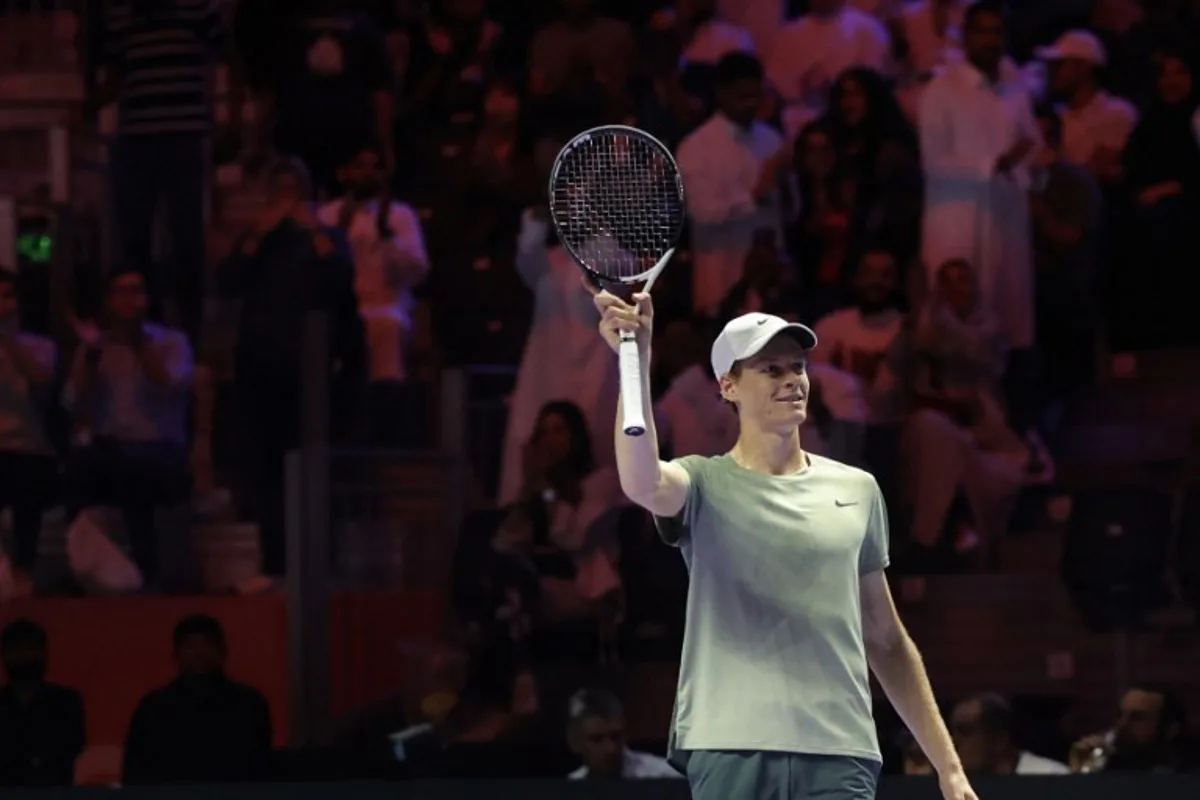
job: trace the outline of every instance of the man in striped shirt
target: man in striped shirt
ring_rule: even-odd
[[[108,5],[103,53],[106,80],[119,108],[118,135],[111,152],[110,175],[113,208],[117,223],[117,262],[151,277],[151,288],[159,302],[167,293],[175,302],[184,327],[195,347],[202,319],[205,226],[204,201],[209,139],[213,124],[212,81],[213,60],[221,42],[222,27],[217,0],[113,0]],[[166,201],[172,251],[170,279],[152,269],[152,238],[158,202]]]

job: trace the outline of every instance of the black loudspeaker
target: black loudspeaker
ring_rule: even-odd
[[[1134,629],[1141,626],[1149,613],[1165,605],[1170,596],[1164,580],[1171,538],[1172,498],[1169,493],[1149,487],[1124,487],[1087,490],[1075,496],[1061,563],[1062,579],[1073,601],[1089,626],[1096,630]]]

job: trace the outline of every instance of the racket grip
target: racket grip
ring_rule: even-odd
[[[643,391],[640,359],[640,355],[636,339],[632,334],[626,338],[623,334],[619,347],[619,375],[623,412],[622,427],[625,434],[629,436],[640,436],[647,432],[643,406]]]

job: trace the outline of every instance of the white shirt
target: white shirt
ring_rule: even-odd
[[[884,25],[877,19],[854,8],[845,7],[838,13],[826,16],[806,14],[786,25],[774,39],[764,64],[766,76],[780,94],[785,104],[785,128],[791,137],[809,120],[824,111],[830,89],[837,76],[848,68],[862,66],[885,72],[890,54],[890,37]]]
[[[677,779],[685,777],[664,759],[660,757],[627,749],[624,755],[621,779]],[[589,771],[586,766],[582,766],[567,775],[570,780],[580,780],[589,778]]]
[[[1098,90],[1088,103],[1077,109],[1063,105],[1058,108],[1062,121],[1062,151],[1067,160],[1087,167],[1098,149],[1103,148],[1121,152],[1138,120],[1137,111],[1130,102]]]
[[[709,371],[703,366],[693,365],[677,375],[656,405],[656,425],[660,441],[676,457],[695,454],[704,455],[717,455],[728,451],[735,444],[737,437],[737,420],[735,412],[720,399],[719,390]]]
[[[900,21],[909,49],[907,63],[914,76],[919,78],[928,77],[936,67],[944,63],[945,55],[948,50],[955,50],[959,47],[961,26],[965,8],[965,3],[957,3],[951,10],[947,24],[940,35],[935,28],[934,4],[929,0],[921,0],[906,6],[901,13]]]
[[[718,11],[721,17],[748,30],[751,34],[758,52],[767,52],[775,36],[786,17],[786,0],[718,0]]]
[[[1015,771],[1015,775],[1062,775],[1071,774],[1068,766],[1059,762],[1033,754],[1024,750],[1020,755]]]
[[[733,52],[742,52],[754,54],[756,51],[753,39],[748,30],[722,20],[711,20],[701,25],[694,33],[690,41],[684,50],[681,60],[682,65],[695,64],[715,64],[726,55]]]
[[[775,130],[758,121],[748,129],[741,128],[722,115],[716,114],[681,142],[677,155],[677,161],[688,192],[688,209],[692,226],[694,308],[699,314],[715,311],[728,292],[743,274],[745,259],[757,230],[769,227],[782,240],[782,215],[778,196],[759,206],[752,195],[763,164],[783,146],[783,139]]]
[[[821,352],[830,356],[837,351],[841,352],[842,366],[836,370],[850,375],[859,385],[859,395],[865,403],[862,409],[837,402],[842,398],[850,399],[845,394],[834,391],[824,391],[824,401],[835,419],[865,422],[872,425],[886,425],[898,422],[900,397],[898,381],[886,363],[886,354],[901,331],[903,316],[898,310],[892,309],[865,318],[857,308],[846,308],[827,315],[816,324],[815,331],[821,344]],[[862,385],[862,379],[851,369],[854,362],[863,358],[878,362],[870,385]],[[821,370],[813,370],[823,390],[827,389],[829,364]]]

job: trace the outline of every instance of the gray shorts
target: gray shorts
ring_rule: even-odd
[[[700,751],[688,753],[686,772],[693,800],[805,800],[810,797],[825,800],[874,800],[881,764],[874,760],[845,756],[824,756],[777,752],[743,751]]]

